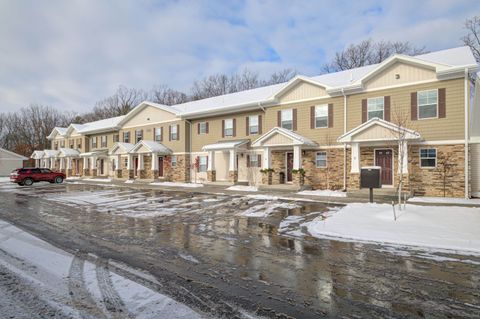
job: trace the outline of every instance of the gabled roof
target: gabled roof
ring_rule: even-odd
[[[138,151],[142,146],[148,149],[150,153],[163,154],[172,154],[172,151],[168,148],[163,145],[163,144],[153,141],[142,140],[137,143],[134,146],[128,153],[132,154],[136,154]]]
[[[394,123],[377,118],[373,118],[346,133],[340,136],[336,141],[343,143],[347,143],[354,142],[354,136],[363,132],[374,126],[379,126],[391,131],[391,135],[385,137],[381,140],[398,140],[401,134],[405,140],[414,140],[422,138],[419,133],[413,130],[394,124]]]
[[[151,102],[147,101],[143,101],[135,107],[127,114],[125,116],[118,124],[120,126],[127,122],[130,119],[147,107],[150,106],[170,113],[174,115],[178,115],[179,111],[175,108],[169,106]]]
[[[30,157],[34,159],[39,159],[43,158],[44,154],[44,151],[43,151],[38,150],[34,151]]]
[[[56,157],[58,153],[58,151],[56,150],[45,150],[43,151],[44,153],[43,157],[46,158]]]
[[[273,136],[279,134],[286,137],[292,141],[290,145],[299,145],[313,147],[318,146],[317,143],[301,135],[286,129],[279,127],[275,127],[260,137],[252,143],[252,147],[259,147],[263,146],[263,143]]]
[[[250,141],[245,139],[241,140],[223,141],[221,141],[213,144],[209,144],[202,147],[202,150],[205,151],[226,150],[235,149],[239,147],[247,145]]]
[[[121,142],[118,142],[114,144],[114,145],[109,153],[111,154],[109,155],[116,154],[127,154],[134,146],[134,144]],[[120,152],[117,152],[118,151]]]
[[[109,118],[97,121],[85,123],[80,125],[78,124],[74,124],[78,128],[76,132],[83,134],[90,134],[103,132],[113,130],[119,129],[119,124],[121,120],[125,117],[124,115],[120,116]]]
[[[57,135],[65,136],[66,132],[67,132],[67,128],[61,127],[54,127],[54,128],[50,134],[51,135],[47,136],[47,139],[52,139]]]
[[[27,160],[28,158],[24,156],[8,150],[1,148],[0,147],[0,152],[10,155],[12,157],[17,158],[23,160]]]
[[[75,157],[79,156],[80,152],[74,149],[68,148],[61,148],[60,147],[58,156],[65,157]]]
[[[329,89],[330,87],[326,85],[321,83],[313,78],[305,77],[307,76],[297,75],[289,81],[270,98],[271,100],[277,99],[281,96],[287,92],[296,85],[303,82],[309,83],[315,86],[317,86],[325,89]]]

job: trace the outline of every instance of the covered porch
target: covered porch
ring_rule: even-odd
[[[44,167],[43,165],[43,161],[44,151],[37,150],[35,151],[34,151],[30,157],[31,158],[35,161],[35,167],[38,168]]]
[[[171,156],[174,152],[162,144],[154,141],[141,140],[130,149],[127,154],[127,169],[128,179],[133,179],[137,178],[142,179],[149,179],[153,180],[158,179],[162,179],[169,180],[172,172],[171,163]]]
[[[122,178],[127,179],[129,178],[128,165],[127,160],[128,162],[128,152],[132,150],[135,145],[130,143],[116,142],[112,148],[109,153],[110,157],[112,160],[112,167],[113,173],[115,178],[122,179]]]
[[[251,146],[255,149],[263,150],[262,173],[262,184],[267,185],[292,184],[298,186],[302,186],[304,182],[305,171],[303,165],[303,155],[306,150],[316,149],[319,145],[315,142],[303,136],[289,130],[279,127],[275,127],[256,140]]]
[[[99,151],[94,151],[80,154],[80,157],[83,158],[83,176],[89,176],[93,177],[102,176],[106,177],[108,174],[108,150],[101,150]]]
[[[59,151],[55,150],[45,150],[44,149],[43,154],[41,161],[41,167],[46,168],[48,168],[52,170],[57,170],[59,169],[59,165],[57,157]]]
[[[59,168],[61,172],[66,174],[67,177],[72,176],[81,176],[83,169],[83,162],[80,156],[80,152],[74,149],[66,148],[60,148],[58,155],[59,164]]]

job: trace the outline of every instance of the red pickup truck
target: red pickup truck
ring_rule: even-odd
[[[26,185],[27,186],[31,186],[35,182],[47,181],[51,183],[62,183],[66,176],[64,173],[54,172],[49,169],[43,168],[22,168],[20,169],[15,169],[10,175],[10,181],[22,186]]]

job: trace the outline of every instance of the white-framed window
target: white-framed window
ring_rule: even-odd
[[[316,167],[320,168],[324,168],[327,167],[327,153],[323,151],[321,152],[317,152],[316,155]]]
[[[254,135],[259,133],[259,116],[257,115],[253,115],[255,116],[249,116],[249,135]]]
[[[97,146],[97,137],[92,137],[91,142],[91,146],[92,148],[96,148]]]
[[[128,143],[130,143],[130,132],[124,132],[123,135],[123,142]]]
[[[128,168],[128,157],[124,159],[124,168]]]
[[[170,125],[170,140],[176,140],[178,139],[178,135],[177,126],[176,124],[174,125]]]
[[[435,90],[421,91],[417,92],[418,117],[418,119],[438,118],[438,89],[433,89]]]
[[[425,168],[435,168],[437,165],[437,150],[434,148],[420,148],[420,167]]]
[[[207,156],[200,156],[199,159],[199,172],[206,172],[207,170]]]
[[[159,142],[162,141],[162,132],[161,128],[154,128],[154,137],[155,141]]]
[[[224,136],[233,136],[233,119],[227,119],[225,120],[224,121]]]
[[[321,105],[315,106],[315,128],[324,128],[328,127],[328,106],[327,104],[325,105]]]
[[[368,98],[367,101],[367,119],[369,120],[373,118],[385,119],[384,118],[384,97],[382,96],[383,97]]]
[[[293,129],[293,110],[291,109],[286,109],[281,111],[281,127],[286,129],[291,130]]]
[[[176,155],[172,155],[171,158],[171,165],[172,167],[176,167],[177,165],[177,157]]]
[[[65,147],[65,140],[63,140],[60,142],[61,148],[63,148]]]
[[[82,139],[78,139],[77,142],[77,148],[80,149],[82,148]]]
[[[101,147],[107,147],[107,136],[105,135],[103,136],[101,136]]]
[[[143,130],[137,130],[135,131],[136,143],[137,143],[143,139]]]
[[[113,141],[114,143],[119,142],[119,134],[114,134],[113,137]]]
[[[200,122],[199,125],[199,134],[206,134],[207,132],[207,122]]]
[[[258,155],[256,154],[251,154],[253,155],[249,155],[249,167],[257,167],[259,166],[258,159]]]

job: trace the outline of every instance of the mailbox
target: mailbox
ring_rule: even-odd
[[[381,176],[381,167],[379,166],[370,166],[368,167],[362,167],[361,169],[361,173],[360,178],[361,188],[380,188],[382,187]]]

